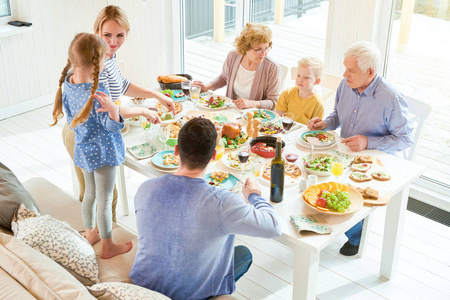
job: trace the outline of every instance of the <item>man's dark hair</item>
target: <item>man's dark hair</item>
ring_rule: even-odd
[[[179,150],[181,163],[189,169],[204,169],[211,159],[215,149],[217,134],[214,124],[210,120],[202,118],[193,118],[184,125],[179,132],[178,141],[178,148]]]

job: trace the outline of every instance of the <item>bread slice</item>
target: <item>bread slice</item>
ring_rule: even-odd
[[[359,172],[352,172],[351,174],[350,172],[349,178],[357,182],[363,182],[372,180],[372,179],[371,175]]]
[[[378,193],[379,192],[375,190],[370,188],[371,187],[367,187],[364,191],[363,198],[367,199],[371,199],[376,200],[379,198]]]
[[[365,163],[372,163],[372,160],[370,156],[356,156],[354,159],[354,163],[356,164]]]
[[[365,163],[361,163],[357,164],[353,163],[351,167],[352,171],[365,173],[366,172],[371,168],[371,164]]]
[[[382,172],[372,172],[371,175],[373,178],[374,179],[381,181],[387,181],[391,179],[391,176],[389,174]]]

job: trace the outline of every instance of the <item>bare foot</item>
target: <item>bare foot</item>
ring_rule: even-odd
[[[85,237],[91,245],[93,245],[99,241],[100,241],[100,237],[97,229],[95,228],[86,228],[85,231]]]
[[[121,254],[129,252],[132,248],[132,242],[130,241],[127,242],[122,244],[117,244],[113,243],[111,238],[109,239],[102,239],[102,253],[101,257],[104,259],[108,259]]]

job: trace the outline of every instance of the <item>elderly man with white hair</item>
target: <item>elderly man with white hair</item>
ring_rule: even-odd
[[[408,106],[401,93],[377,73],[381,58],[378,48],[369,42],[356,42],[344,54],[344,64],[345,68],[344,77],[337,90],[334,111],[324,120],[313,118],[308,123],[308,129],[313,130],[335,130],[340,126],[342,141],[351,151],[360,151],[366,149],[375,149],[395,155],[399,151],[409,148],[413,143],[413,130],[412,123],[408,116]],[[351,256],[358,253],[362,229],[362,221],[346,232],[348,240],[341,249],[340,253],[347,256]]]

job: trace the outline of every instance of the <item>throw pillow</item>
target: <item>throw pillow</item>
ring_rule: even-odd
[[[13,214],[19,205],[23,203],[27,208],[37,213],[39,213],[38,205],[31,196],[24,188],[12,171],[0,162],[0,225],[9,229],[11,228],[11,222]]]
[[[93,284],[99,283],[98,266],[95,253],[90,243],[75,230],[65,223],[53,218],[49,215],[21,219],[16,219],[12,226],[14,235],[17,239],[21,240],[34,249],[42,253],[61,265],[82,283],[89,286]],[[20,205],[15,215],[16,217],[25,216],[30,213],[24,205]]]
[[[95,299],[82,284],[57,263],[20,241],[9,235],[0,233],[0,270],[3,270],[14,281],[6,288],[1,289],[0,296],[1,299],[37,299],[53,300],[70,299]],[[26,297],[20,294],[20,288],[25,290],[35,297]],[[11,294],[7,288],[16,289]],[[5,283],[4,279],[0,279],[1,285]]]
[[[92,286],[88,288],[92,295],[101,300],[133,300],[137,299],[148,300],[171,300],[168,297],[160,293],[141,287],[136,285],[118,282],[109,282],[107,283],[100,283]]]

